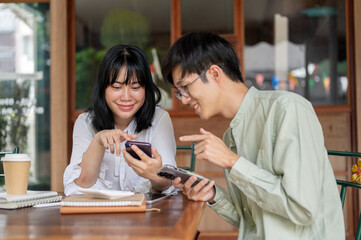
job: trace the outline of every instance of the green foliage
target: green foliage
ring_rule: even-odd
[[[76,101],[78,109],[83,109],[89,107],[90,105],[92,90],[96,80],[98,67],[102,59],[106,52],[105,50],[97,50],[93,48],[88,48],[81,51],[76,54]]]
[[[0,143],[1,151],[12,151],[15,147],[19,147],[23,151],[25,152],[27,148],[27,135],[29,127],[27,123],[27,114],[31,107],[35,104],[28,99],[29,95],[30,85],[30,80],[25,80],[18,83],[19,82],[12,81],[8,84],[1,84],[7,89],[6,93],[5,91],[0,92],[0,96],[6,98],[12,98],[13,102],[12,106],[7,105],[3,106],[0,106],[0,124]],[[9,91],[10,88],[14,91]]]
[[[101,29],[101,41],[104,47],[107,49],[117,44],[128,44],[135,45],[142,49],[145,47],[148,42],[149,36],[149,27],[146,18],[139,13],[132,11],[124,9],[114,9],[108,13],[103,22]]]
[[[5,116],[0,113],[0,151],[4,151],[6,147],[6,141],[7,133],[6,128],[7,122]],[[0,109],[1,111],[1,107],[0,105]]]

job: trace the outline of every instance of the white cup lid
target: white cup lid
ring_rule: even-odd
[[[1,158],[1,161],[31,161],[31,159],[28,154],[6,154],[5,156]]]

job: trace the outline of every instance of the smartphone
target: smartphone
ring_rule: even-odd
[[[125,144],[126,150],[128,153],[136,159],[141,160],[141,158],[131,149],[131,145],[135,145],[146,154],[150,157],[152,157],[151,144],[147,142],[133,141],[127,141]]]
[[[183,184],[192,176],[196,176],[197,178],[197,180],[192,184],[192,188],[194,186],[204,179],[205,179],[208,181],[206,185],[210,183],[210,180],[206,178],[205,177],[195,173],[179,168],[169,165],[164,165],[157,173],[158,176],[172,180],[173,180],[177,177],[180,177],[181,179],[181,183]]]
[[[147,204],[151,204],[159,201],[170,196],[171,195],[168,195],[160,193],[145,193],[146,203]]]

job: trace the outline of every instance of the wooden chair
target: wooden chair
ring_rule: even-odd
[[[348,187],[357,189],[361,189],[361,185],[360,184],[348,181],[340,180],[336,180],[338,185],[342,186],[341,187],[340,196],[342,204],[342,208],[344,205],[346,194],[346,192]],[[361,157],[361,153],[356,152],[352,152],[338,151],[328,150],[328,155],[340,156],[349,157],[357,157],[357,158]],[[356,230],[355,240],[361,240],[361,214],[360,214],[358,222],[357,231]]]
[[[6,156],[4,155],[7,154],[19,153],[19,148],[17,147],[12,151],[14,152],[0,152],[0,157]],[[4,174],[2,173],[0,173],[0,179],[4,178]],[[0,171],[3,172],[3,171],[4,170]]]
[[[188,146],[177,146],[177,150],[191,150],[191,156],[190,165],[188,166],[180,166],[180,168],[193,172],[195,169],[195,159],[194,148],[196,144],[196,142],[193,142],[192,145]]]

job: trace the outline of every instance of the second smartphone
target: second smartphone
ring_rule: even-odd
[[[206,185],[210,182],[210,180],[201,175],[195,173],[179,168],[169,165],[164,165],[157,173],[158,176],[172,180],[173,180],[177,177],[180,177],[181,179],[181,183],[183,184],[192,176],[196,176],[197,178],[197,180],[192,184],[192,188],[194,186],[204,179],[205,179],[208,181]]]

